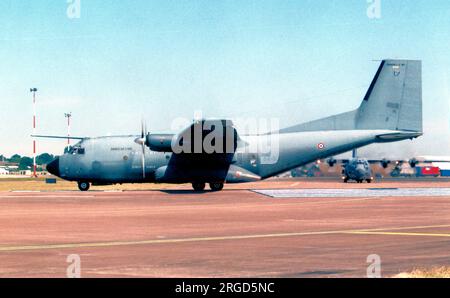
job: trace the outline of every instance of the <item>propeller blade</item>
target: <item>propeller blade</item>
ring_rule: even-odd
[[[145,146],[146,145],[142,144],[142,155],[141,159],[142,157],[141,163],[142,161],[142,172],[144,180],[145,178]]]
[[[143,178],[145,179],[146,175],[145,174],[146,169],[145,164],[145,153],[146,133],[147,135],[146,128],[146,122],[145,124],[143,120],[141,120],[141,137],[134,140],[137,144],[141,145],[142,151],[141,159],[142,173]]]
[[[145,145],[145,138],[144,123],[145,122],[141,121],[141,130],[140,139],[139,137],[134,140],[135,142],[136,143],[141,145]]]
[[[142,156],[142,172],[144,180],[145,178],[145,170],[146,172],[145,163],[145,142],[146,128],[146,124],[142,119],[141,124],[141,138]]]

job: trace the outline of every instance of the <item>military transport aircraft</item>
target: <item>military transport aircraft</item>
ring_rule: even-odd
[[[333,158],[328,159],[327,162],[330,167],[332,167],[337,163],[341,163],[342,167],[342,179],[345,184],[351,180],[357,181],[355,182],[359,183],[363,183],[365,180],[368,184],[372,182],[374,178],[372,174],[371,166],[370,165],[370,161],[364,158],[360,158],[356,157],[356,153],[352,155],[354,156],[350,159],[336,160]]]
[[[203,191],[207,182],[213,191],[222,190],[224,183],[238,183],[255,181],[268,178],[306,164],[374,143],[385,143],[417,138],[422,135],[422,98],[421,61],[405,60],[383,60],[359,108],[349,112],[294,126],[274,132],[254,135],[240,135],[233,126],[232,122],[225,120],[206,120],[196,121],[188,128],[177,134],[158,134],[148,133],[143,128],[140,136],[112,136],[92,138],[74,138],[80,141],[67,152],[46,166],[49,172],[66,180],[78,182],[79,190],[87,191],[91,185],[102,185],[124,183],[191,183],[195,191]],[[202,145],[209,142],[214,150]],[[227,150],[216,150],[222,146]],[[270,156],[275,158],[267,158],[268,151]]]
[[[394,169],[390,176],[395,176],[392,173],[397,173],[398,176],[404,163],[407,163],[411,169],[415,168],[418,162],[418,160],[414,158],[409,160],[398,160],[392,161],[387,159],[377,160],[362,158],[354,157],[351,159],[335,160],[333,157],[327,160],[328,166],[333,167],[337,163],[341,163],[343,168],[342,173],[342,179],[344,183],[346,183],[352,180],[362,184],[365,180],[367,183],[371,183],[374,179],[371,167],[372,164],[380,164],[382,168],[387,169],[390,164],[395,164]]]
[[[344,184],[352,180],[358,183],[362,183],[365,181],[370,184],[374,179],[371,168],[371,164],[380,164],[386,170],[390,163],[391,165],[391,161],[385,158],[380,160],[371,159],[363,158],[357,156],[357,151],[355,148],[352,152],[352,159],[345,159],[337,160],[332,157],[327,160],[327,162],[330,167],[334,167],[336,164],[340,163],[342,167],[342,177]],[[410,160],[410,165],[412,162]]]

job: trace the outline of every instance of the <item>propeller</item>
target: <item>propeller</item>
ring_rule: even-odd
[[[142,173],[143,178],[145,179],[145,168],[146,170],[145,163],[145,155],[146,133],[147,135],[146,128],[146,124],[144,124],[144,121],[141,121],[141,134],[140,138],[135,139],[135,142],[140,145],[141,145],[142,151],[141,159]]]
[[[327,162],[330,167],[334,167],[334,166],[337,162],[338,161],[334,158],[332,157],[328,159]]]
[[[381,161],[381,166],[385,169],[387,169],[389,165],[391,162],[390,160],[384,159]]]
[[[415,168],[419,162],[416,158],[412,158],[414,159],[409,160],[409,165],[410,163],[411,168]]]

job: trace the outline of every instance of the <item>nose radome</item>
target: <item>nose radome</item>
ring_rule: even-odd
[[[357,173],[361,176],[364,176],[365,172],[364,168],[358,167],[357,169]]]
[[[47,171],[52,174],[59,177],[60,173],[59,168],[59,157],[56,158],[48,164],[47,165]]]

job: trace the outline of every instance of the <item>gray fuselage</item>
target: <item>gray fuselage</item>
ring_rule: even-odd
[[[417,137],[419,133],[413,132],[382,130],[353,130],[349,131],[332,131],[287,133],[251,136],[240,136],[239,144],[225,178],[225,182],[232,183],[246,182],[264,179],[323,158],[346,152],[350,150],[378,142],[392,142]],[[187,170],[184,168],[168,179],[163,173],[168,167],[177,168],[177,164],[171,163],[174,153],[154,152],[145,146],[145,179],[142,174],[142,147],[134,141],[138,136],[107,136],[109,137],[89,138],[85,139],[76,144],[71,150],[58,158],[54,164],[49,164],[50,171],[62,178],[71,181],[87,181],[96,184],[129,183],[157,182],[184,183],[200,180],[196,173],[205,171],[205,169],[193,167]],[[205,178],[215,176],[206,170]]]

